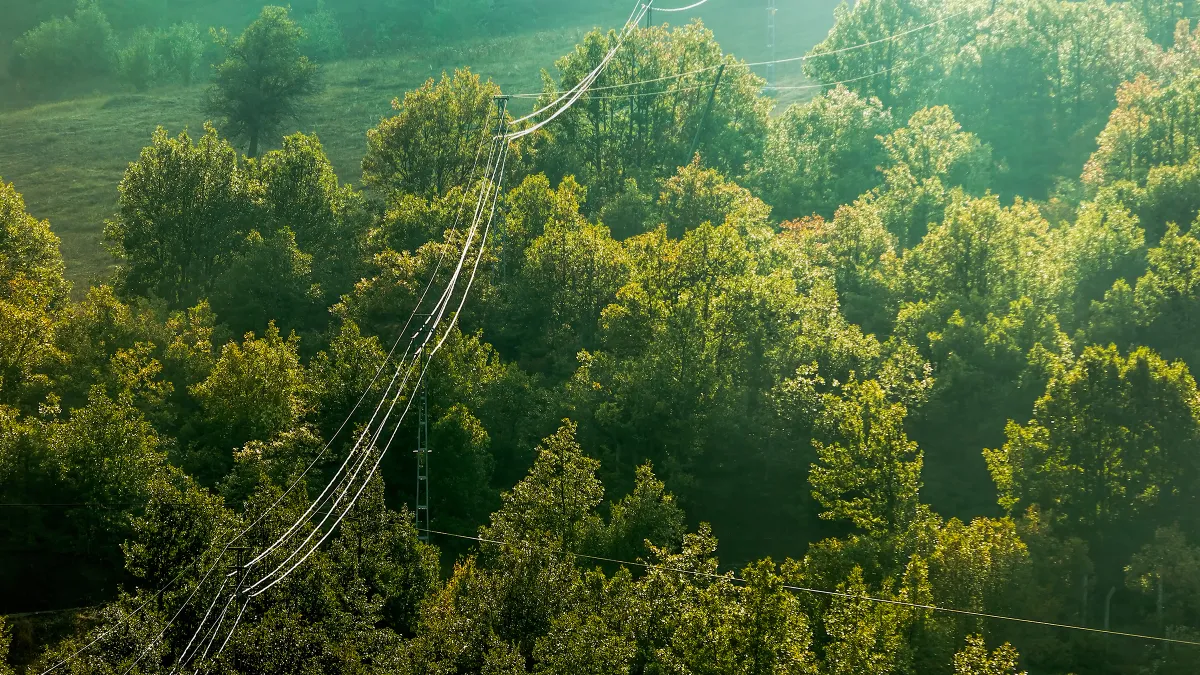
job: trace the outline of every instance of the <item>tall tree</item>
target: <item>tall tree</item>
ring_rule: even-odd
[[[421,88],[405,93],[403,100],[394,99],[391,104],[397,115],[384,119],[367,133],[368,150],[362,162],[364,184],[387,193],[411,193],[429,198],[442,194],[455,187],[469,187],[476,179],[471,173],[477,160],[480,176],[487,156],[477,156],[483,151],[485,142],[495,131],[498,121],[493,111],[493,98],[500,94],[500,88],[490,80],[484,81],[466,67],[455,71],[452,78],[444,73],[439,83],[430,78]]]
[[[0,401],[14,404],[23,401],[30,403],[42,397],[48,384],[44,368],[64,359],[54,346],[57,313],[65,306],[70,287],[64,276],[64,265],[58,249],[59,240],[51,231],[48,221],[39,221],[26,213],[23,199],[12,186],[0,180]]]
[[[39,294],[57,305],[65,299],[70,287],[63,276],[64,266],[59,250],[59,238],[51,231],[49,222],[44,220],[39,221],[26,212],[24,200],[14,187],[0,179],[0,285],[0,298],[4,298],[22,281],[29,281]]]
[[[820,461],[812,467],[809,478],[814,497],[825,509],[821,518],[847,520],[867,533],[899,534],[918,517],[920,478],[923,456],[916,443],[908,439],[902,426],[906,412],[902,404],[887,401],[883,390],[876,381],[848,382],[842,395],[827,394],[823,435],[830,441],[813,440]]]
[[[600,523],[595,511],[603,496],[603,486],[595,475],[600,463],[584,454],[575,438],[576,424],[565,419],[563,426],[540,444],[534,464],[526,478],[503,496],[504,507],[492,515],[491,533],[502,539],[526,538],[535,540],[549,538],[569,550],[595,536]]]
[[[780,116],[772,119],[760,166],[753,172],[749,184],[761,191],[765,201],[772,205],[775,218],[787,219],[817,214],[830,219],[839,206],[850,203],[858,196],[878,184],[881,179],[877,169],[884,163],[884,150],[880,139],[895,128],[892,115],[877,98],[864,98],[842,86],[814,97],[811,102],[790,105]]]
[[[1088,346],[1074,364],[1049,382],[1045,395],[1036,402],[1032,419],[1025,425],[1010,422],[1006,431],[1007,441],[1001,449],[984,451],[999,492],[1001,505],[1011,511],[1038,505],[1066,532],[1086,538],[1124,561],[1129,553],[1119,554],[1145,535],[1133,526],[1166,517],[1191,517],[1195,507],[1194,485],[1200,474],[1200,411],[1195,382],[1183,363],[1169,364],[1147,348],[1140,348],[1123,358],[1115,347]]]
[[[122,261],[118,274],[118,286],[127,294],[160,297],[176,308],[191,306],[207,294],[228,256],[248,230],[254,214],[249,177],[232,146],[218,136],[212,125],[206,125],[204,134],[195,144],[185,131],[172,140],[161,127],[155,131],[151,145],[143,149],[137,161],[130,164],[120,184],[117,213],[105,224],[105,238]]]
[[[572,174],[589,188],[589,209],[600,207],[621,193],[630,177],[644,187],[673,174],[676,168],[692,160],[691,151],[698,136],[704,165],[736,178],[745,175],[765,142],[770,100],[761,95],[762,80],[722,51],[710,32],[697,21],[670,31],[662,27],[640,29],[625,38],[624,45],[594,84],[595,95],[586,97],[546,126],[531,142],[537,167],[555,179]],[[539,105],[549,104],[593,70],[619,37],[614,30],[606,34],[597,30],[588,34],[581,44],[555,64],[561,74],[559,83],[547,78]],[[713,88],[718,66],[727,65],[708,114],[705,105]],[[657,82],[643,82],[656,78],[666,78]]]
[[[265,6],[255,21],[235,40],[224,32],[218,34],[218,41],[227,52],[226,60],[214,67],[214,83],[208,93],[207,109],[220,118],[227,133],[248,142],[248,156],[256,157],[262,139],[280,128],[285,121],[296,118],[303,98],[316,92],[318,67],[301,53],[302,28],[290,19],[288,9],[283,7]]]

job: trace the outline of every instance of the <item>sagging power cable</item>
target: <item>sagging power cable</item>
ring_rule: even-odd
[[[868,595],[788,584],[784,584],[780,587],[794,592],[866,601],[871,603],[905,607],[915,609],[1055,628],[1172,644],[1176,644],[1200,647],[1200,641],[1124,632],[975,611],[959,609],[878,597]],[[505,546],[516,546],[520,545],[547,553],[556,553],[596,561],[721,580],[742,584],[749,583],[732,572],[719,574],[636,561],[632,561],[559,550],[536,545],[528,541],[513,542],[459,534],[425,528],[425,532],[458,539]]]

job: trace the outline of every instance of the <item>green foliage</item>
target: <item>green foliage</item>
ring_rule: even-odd
[[[923,456],[916,443],[908,440],[903,428],[905,413],[903,405],[887,401],[881,387],[873,381],[847,383],[842,396],[827,395],[823,423],[829,429],[823,433],[831,442],[814,441],[820,463],[813,465],[809,478],[815,499],[826,509],[821,514],[822,518],[848,520],[866,532],[896,533],[906,528],[918,515],[920,478]]]
[[[205,380],[191,387],[190,392],[200,405],[210,430],[211,441],[219,454],[207,460],[219,466],[225,465],[222,455],[250,440],[265,440],[296,425],[312,409],[311,389],[306,372],[298,357],[299,338],[293,335],[285,341],[272,321],[262,338],[256,338],[254,333],[247,333],[242,343],[231,342],[225,345],[210,374]]]
[[[581,675],[623,675],[630,672],[630,662],[634,654],[634,645],[607,625],[597,615],[581,616],[571,612],[554,620],[547,634],[538,639],[533,655],[538,664],[533,672],[548,675],[564,675],[577,672]]]
[[[576,364],[573,356],[580,348],[595,347],[598,322],[604,309],[612,303],[629,276],[626,252],[603,225],[576,223],[560,225],[550,220],[542,234],[528,244],[518,280],[513,285],[513,309],[507,315],[521,317],[521,332],[510,329],[501,333],[517,334],[523,343],[521,350],[533,358],[545,358],[554,354],[571,355],[560,368],[548,367],[550,373],[570,372]]]
[[[762,153],[771,101],[760,94],[762,80],[722,52],[709,31],[697,21],[670,31],[662,27],[639,29],[626,37],[623,47],[596,81],[595,87],[614,87],[620,98],[590,98],[563,113],[532,139],[530,152],[539,168],[555,179],[570,174],[589,187],[590,207],[601,207],[620,193],[629,177],[646,186],[675,173],[676,167],[688,163],[697,132],[701,131],[699,151],[705,165],[735,178],[749,173],[752,159]],[[538,107],[549,104],[593,70],[617,39],[617,33],[595,30],[584,37],[582,44],[555,64],[561,76],[556,84],[547,74]],[[718,65],[728,65],[703,130],[699,129]],[[668,81],[628,85],[678,73],[694,73]],[[651,96],[641,95],[666,89],[667,93]]]
[[[904,165],[915,181],[922,182],[935,178],[948,186],[961,186],[972,192],[987,184],[990,159],[990,152],[973,133],[963,132],[949,107],[938,106],[919,110],[912,115],[906,126],[897,129],[881,140],[889,164],[893,167]]]
[[[1048,192],[1050,178],[1081,162],[1091,150],[1090,143],[1113,106],[1115,87],[1152,67],[1155,52],[1139,21],[1120,6],[1097,0],[1082,3],[1057,0],[1017,0],[1006,2],[911,3],[898,0],[875,0],[837,9],[831,35],[811,51],[804,67],[808,76],[828,84],[852,79],[851,89],[863,97],[878,97],[884,106],[904,115],[935,104],[949,104],[965,127],[991,146],[1008,171],[996,182],[1003,191],[1039,198]],[[860,49],[846,48],[869,42],[871,46]],[[889,39],[903,33],[905,39]]]
[[[70,289],[69,283],[63,279],[64,267],[59,250],[59,239],[50,229],[49,223],[45,220],[39,221],[26,212],[24,200],[11,184],[6,184],[0,179],[0,282],[5,285],[0,291],[0,297],[7,297],[9,293],[17,292],[19,286],[28,284],[30,290],[56,304],[64,300]]]
[[[283,146],[254,161],[242,160],[228,142],[220,139],[212,126],[206,126],[205,135],[195,144],[185,132],[173,140],[160,128],[137,162],[131,164],[122,183],[117,214],[106,224],[105,235],[113,251],[123,258],[117,281],[124,294],[158,296],[175,308],[187,307],[210,295],[220,319],[238,332],[261,330],[274,318],[290,329],[324,329],[323,298],[350,290],[366,230],[361,217],[362,197],[350,187],[340,185],[317,137],[300,134],[285,137]]]
[[[415,251],[427,243],[443,240],[448,232],[462,216],[465,196],[469,201],[472,194],[477,196],[478,192],[455,187],[443,196],[434,196],[429,199],[410,193],[397,194],[389,200],[382,218],[378,219],[368,236],[370,248],[379,251],[389,250],[394,252]]]
[[[134,34],[126,45],[118,54],[118,68],[121,76],[139,92],[143,92],[152,86],[158,77],[160,68],[154,33],[145,28],[141,28]]]
[[[0,675],[14,675],[15,671],[8,665],[9,652],[12,639],[11,630],[3,619],[0,619]]]
[[[54,344],[56,314],[65,303],[71,286],[63,277],[64,267],[58,248],[59,241],[45,221],[38,221],[26,213],[23,200],[10,184],[0,182],[0,402],[32,404],[44,395],[48,382],[45,371],[64,358]]]
[[[298,133],[284,137],[281,149],[266,152],[253,166],[252,175],[260,186],[265,214],[276,234],[284,228],[290,228],[300,249],[313,257],[314,277],[333,298],[349,289],[361,264],[362,244],[366,228],[363,217],[363,196],[348,184],[341,184],[317,136]]]
[[[444,471],[448,479],[441,483],[433,505],[443,522],[458,523],[478,523],[485,517],[492,504],[490,483],[495,459],[489,450],[490,438],[482,423],[463,404],[456,404],[431,426],[430,433],[431,444],[438,449],[439,472]]]
[[[1137,282],[1134,298],[1136,309],[1132,316],[1145,328],[1146,341],[1170,356],[1182,356],[1194,364],[1197,356],[1191,340],[1196,325],[1195,310],[1200,289],[1200,242],[1190,233],[1182,235],[1177,227],[1170,224],[1158,247],[1147,252],[1148,270]]]
[[[925,606],[1098,627],[1106,588],[1125,587],[1110,609],[1117,631],[1186,636],[1200,617],[1197,503],[1200,398],[1184,361],[1194,364],[1200,242],[1189,228],[1200,210],[1194,110],[1200,39],[1183,25],[1160,51],[1175,4],[1048,0],[863,1],[838,9],[833,30],[804,63],[826,92],[771,119],[760,82],[698,25],[634,30],[588,96],[514,147],[487,247],[466,256],[473,292],[425,373],[429,414],[388,418],[392,446],[358,449],[374,470],[337,526],[307,524],[261,562],[274,569],[308,533],[329,535],[292,574],[249,605],[221,657],[196,667],[228,673],[906,673],[1016,675],[1019,663],[1034,672],[1195,672],[1187,651],[1143,650]],[[106,236],[121,260],[114,282],[72,300],[51,227],[31,217],[12,186],[0,184],[0,505],[27,505],[0,521],[0,600],[20,610],[110,602],[42,656],[39,671],[112,629],[65,668],[77,672],[170,671],[231,564],[226,541],[262,550],[301,517],[372,416],[413,326],[408,311],[440,293],[462,253],[464,209],[484,187],[470,171],[492,131],[495,86],[462,69],[408,93],[370,134],[362,167],[370,198],[341,183],[317,137],[296,133],[260,157],[244,158],[210,126],[197,140],[160,131],[126,173]],[[258,155],[315,85],[315,59],[482,30],[481,22],[549,7],[542,0],[387,2],[309,5],[298,26],[283,8],[266,8],[238,40],[223,34],[214,96],[230,129]],[[155,30],[123,23],[122,74],[138,89],[193,79],[203,51],[194,24]],[[445,563],[413,526],[410,440],[427,423],[434,458],[430,538],[448,548]],[[594,31],[545,78],[545,103],[589,73],[617,36]],[[51,44],[101,16],[92,4],[32,32],[21,45]],[[717,65],[727,69],[701,129]],[[777,565],[763,554],[804,556]]]
[[[332,435],[356,403],[380,390],[373,385],[387,355],[377,337],[363,335],[358,325],[351,320],[342,322],[336,334],[329,339],[327,348],[316,355],[309,363],[310,378],[316,393],[318,425],[326,437]],[[362,422],[368,413],[362,409],[355,421]]]
[[[6,518],[2,530],[5,540],[20,546],[20,551],[0,557],[5,579],[3,593],[12,600],[34,606],[65,601],[92,585],[108,595],[122,576],[121,543],[130,535],[129,514],[142,508],[151,498],[151,485],[166,468],[161,437],[126,396],[111,396],[98,386],[93,388],[85,405],[71,411],[61,419],[44,422],[32,417],[22,418],[13,409],[0,407],[0,500],[8,504],[55,504],[53,508],[25,506],[23,517]],[[40,566],[47,575],[35,574]],[[57,576],[58,584],[48,583]]]
[[[1140,592],[1147,601],[1154,597],[1156,604],[1161,603],[1161,610],[1155,606],[1156,621],[1170,625],[1189,625],[1200,608],[1200,588],[1196,583],[1196,573],[1200,566],[1200,549],[1188,542],[1186,537],[1178,526],[1156,528],[1154,538],[1133,555],[1125,568],[1126,586]],[[1161,601],[1156,597],[1161,588]]]
[[[1098,139],[1099,147],[1086,164],[1083,180],[1092,184],[1100,185],[1121,180],[1144,181],[1153,166],[1188,162],[1192,155],[1191,147],[1196,143],[1185,131],[1164,128],[1160,121],[1172,118],[1172,113],[1180,112],[1187,115],[1186,106],[1194,105],[1195,94],[1186,89],[1179,92],[1167,90],[1149,78],[1143,76],[1122,85],[1117,94],[1118,105]],[[1170,111],[1163,108],[1167,105],[1172,106]]]
[[[994,195],[972,200],[955,193],[946,211],[944,222],[932,227],[926,237],[904,258],[905,276],[912,285],[909,297],[944,300],[950,307],[960,308],[967,316],[984,317],[986,313],[1002,310],[1011,302],[1025,295],[1044,303],[1048,284],[1041,250],[1049,244],[1044,236],[1049,226],[1035,206],[1019,200],[1010,207],[1003,207]]]
[[[1143,0],[1129,3],[1129,7],[1141,20],[1146,27],[1148,37],[1161,45],[1168,46],[1174,41],[1176,27],[1181,20],[1189,19],[1194,16],[1197,6],[1194,0],[1166,0],[1162,2],[1153,2]]]
[[[835,9],[833,26],[825,40],[811,50],[804,64],[805,74],[817,81],[829,83],[851,79],[854,75],[881,72],[881,76],[854,83],[851,89],[866,99],[878,98],[886,109],[897,107],[906,112],[912,112],[911,102],[919,100],[937,73],[938,60],[918,58],[932,50],[936,53],[953,48],[939,41],[940,33],[951,33],[955,25],[935,32],[921,31],[914,34],[914,40],[887,40],[883,39],[917,26],[932,22],[940,11],[950,12],[933,3],[892,0],[871,0],[849,6],[844,2]],[[874,42],[870,47],[848,50],[850,46]],[[969,14],[960,21],[964,23],[971,18]],[[895,67],[901,64],[911,66],[902,69]]]
[[[104,14],[95,0],[80,0],[70,17],[56,17],[44,22],[17,40],[13,48],[19,59],[16,66],[18,76],[34,89],[44,89],[49,83],[78,82],[110,73],[116,63],[116,44],[113,30]]]
[[[785,579],[776,572],[775,564],[768,558],[747,566],[740,576],[746,583],[741,587],[728,583],[728,577],[690,590],[679,615],[668,620],[673,629],[668,648],[661,651],[659,658],[666,669],[679,668],[687,672],[756,674],[761,673],[815,673],[816,661],[810,650],[812,638],[806,618],[795,595],[782,587]]]
[[[885,156],[879,139],[892,131],[894,126],[890,111],[884,109],[879,99],[864,99],[840,85],[804,104],[792,104],[778,117],[772,119],[761,164],[749,183],[762,192],[764,199],[774,207],[773,212],[777,218],[786,219],[816,214],[830,219],[839,205],[847,204],[876,185],[880,179],[876,169],[884,163]]]
[[[144,26],[139,27],[116,54],[117,69],[123,80],[141,93],[154,86],[175,82],[188,86],[192,84],[201,64],[204,48],[199,27],[191,23],[182,23],[153,31]]]
[[[1064,531],[1092,539],[1103,538],[1114,542],[1141,538],[1127,529],[1134,523],[1154,522],[1157,513],[1169,512],[1190,500],[1188,493],[1196,478],[1195,450],[1200,422],[1194,381],[1182,363],[1168,364],[1149,349],[1141,348],[1123,358],[1115,348],[1091,347],[1086,348],[1074,365],[1049,381],[1045,395],[1036,402],[1032,419],[1024,426],[1011,421],[1006,430],[1007,441],[1002,449],[984,451],[1001,496],[1001,504],[1010,511],[1036,504],[1046,511]]]
[[[468,186],[474,161],[485,140],[494,133],[496,122],[492,113],[492,98],[500,93],[499,87],[464,68],[455,71],[452,78],[443,73],[439,83],[430,78],[421,88],[406,93],[403,100],[394,99],[391,106],[398,112],[395,116],[381,120],[380,124],[367,132],[368,149],[362,163],[364,184],[388,194],[407,192],[430,198],[457,186]]]
[[[606,203],[598,213],[599,220],[609,226],[615,237],[622,240],[646,232],[651,225],[651,220],[656,216],[652,196],[643,191],[639,188],[635,179],[631,178],[626,180],[621,192]]]
[[[961,48],[949,72],[957,81],[946,98],[967,128],[977,132],[1009,167],[1003,182],[1011,190],[1034,198],[1045,193],[1050,177],[1075,169],[1093,148],[1092,139],[1101,130],[1117,99],[1113,95],[1118,86],[1151,68],[1154,50],[1139,22],[1130,18],[1121,5],[1095,0],[1068,3],[1059,0],[1032,0],[1020,3],[999,3],[989,19],[991,30],[965,33],[974,37]]]
[[[256,231],[251,231],[245,241],[231,257],[227,267],[214,281],[211,300],[215,313],[235,332],[264,329],[268,322],[277,321],[287,329],[310,324],[314,313],[319,316],[321,294],[319,285],[313,283],[312,257],[299,249],[293,232],[285,227],[266,239]]]
[[[346,53],[346,46],[341,27],[334,13],[326,7],[324,0],[318,0],[316,9],[302,18],[299,23],[303,31],[301,49],[304,55],[315,61],[333,61],[344,57]]]
[[[871,675],[883,675],[901,668],[906,648],[903,634],[910,624],[909,610],[898,606],[874,603],[863,598],[867,593],[861,569],[856,566],[844,583],[838,585],[837,591],[846,595],[834,598],[822,619],[828,640],[824,654],[827,672],[836,675],[866,674]]]
[[[155,47],[164,75],[174,78],[185,86],[191,86],[201,66],[205,47],[200,29],[196,24],[187,22],[173,25],[157,33]]]
[[[666,224],[668,237],[682,238],[687,229],[707,223],[711,225],[731,225],[748,239],[760,241],[765,237],[769,208],[747,190],[728,180],[716,170],[702,168],[698,154],[690,164],[680,167],[676,173],[664,182],[658,205],[662,221]]]
[[[595,536],[600,523],[595,511],[603,496],[603,487],[595,475],[600,463],[584,455],[575,437],[577,425],[565,419],[563,426],[539,445],[536,458],[528,475],[510,491],[503,494],[503,507],[493,515],[489,530],[497,537],[554,541],[568,549]]]
[[[1074,223],[1065,233],[1059,229],[1061,250],[1055,255],[1065,262],[1062,281],[1064,287],[1061,296],[1074,296],[1069,300],[1064,298],[1061,312],[1065,320],[1081,320],[1087,313],[1088,304],[1100,298],[1118,278],[1131,278],[1140,271],[1147,235],[1139,224],[1145,222],[1132,213],[1109,193],[1101,192],[1094,201],[1081,204]]]
[[[162,297],[176,307],[190,306],[208,293],[225,256],[248,229],[251,216],[249,180],[231,144],[219,138],[215,129],[206,125],[204,135],[194,144],[186,131],[173,140],[161,127],[155,133],[151,144],[127,170],[119,188],[118,213],[105,224],[105,237],[116,254],[124,259],[117,280],[124,293]]]
[[[318,67],[301,53],[301,42],[304,32],[289,16],[286,7],[265,6],[258,18],[235,40],[223,32],[216,37],[227,54],[226,60],[214,67],[214,83],[208,94],[207,106],[210,113],[220,118],[226,133],[247,143],[249,156],[256,157],[261,142],[289,120],[295,118],[305,97],[318,91]]]
[[[633,491],[611,506],[610,521],[604,534],[608,553],[613,557],[625,560],[637,559],[657,547],[661,549],[674,550],[681,544],[685,531],[684,514],[677,504],[674,496],[665,490],[665,484],[654,476],[651,465],[647,463],[637,467],[635,485]]]
[[[1024,671],[1018,672],[1018,653],[1011,645],[1005,643],[989,654],[982,636],[978,635],[967,636],[965,647],[954,655],[954,675],[1024,675]]]
[[[577,232],[588,227],[580,211],[587,194],[586,189],[571,177],[564,178],[555,189],[544,174],[535,174],[524,179],[504,196],[503,209],[499,216],[502,220],[498,228],[500,233],[497,256],[502,275],[506,278],[513,276],[521,269],[532,243],[551,229],[563,232]]]
[[[1022,539],[1017,523],[1010,519],[975,518],[967,525],[953,518],[937,531],[933,553],[928,557],[929,581],[938,605],[980,611],[1014,606],[1026,600],[1023,595],[1032,591],[1032,565],[1030,547]],[[959,627],[972,625],[973,619],[957,620]]]

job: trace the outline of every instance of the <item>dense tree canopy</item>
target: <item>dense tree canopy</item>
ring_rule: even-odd
[[[1200,367],[1200,191],[1196,97],[1200,58],[1191,3],[1040,0],[864,0],[837,9],[830,34],[802,61],[816,95],[778,107],[750,66],[725,53],[701,23],[631,29],[609,64],[574,105],[525,138],[493,144],[500,85],[463,68],[407,91],[366,135],[362,194],[341,179],[315,134],[278,135],[280,121],[312,84],[322,36],[361,2],[306,15],[307,38],[282,8],[266,8],[215,69],[230,126],[171,137],[161,128],[126,171],[104,234],[118,261],[113,277],[73,295],[50,223],[33,218],[13,185],[0,184],[0,612],[90,606],[48,635],[0,622],[0,665],[90,673],[612,673],[967,675],[1196,673],[1200,650],[1069,630],[1071,626],[1194,641],[1200,620],[1200,397],[1191,370]],[[540,108],[585,79],[621,37],[594,30],[544,74]],[[424,25],[491,8],[458,0],[413,14]],[[430,306],[446,309],[427,342]],[[509,147],[506,173],[484,172]]]

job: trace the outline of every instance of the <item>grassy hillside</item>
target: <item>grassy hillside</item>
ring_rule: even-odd
[[[205,120],[201,105],[204,87],[156,89],[145,94],[103,93],[0,113],[0,177],[24,194],[30,213],[49,220],[61,239],[69,277],[80,287],[107,274],[113,261],[101,246],[101,229],[114,208],[117,185],[127,164],[135,159],[157,125],[163,125],[173,134],[185,129],[198,132]],[[464,65],[498,82],[506,92],[539,91],[541,70],[572,48],[593,25],[616,26],[625,18],[615,14],[610,17],[580,17],[577,24],[501,37],[417,47],[396,55],[325,64],[323,92],[314,98],[294,129],[318,133],[341,179],[357,183],[360,162],[365,146],[365,132],[389,112],[391,99],[420,84],[427,78]],[[687,13],[656,13],[654,22],[682,23],[699,16],[712,28],[726,50],[750,61],[767,58],[764,3],[757,0],[715,0]],[[833,0],[823,0],[805,5],[790,1],[778,3],[778,56],[801,54],[822,38],[832,23]],[[780,84],[801,84],[804,80],[798,63],[778,68]],[[782,103],[802,98],[810,92],[800,90],[781,97]],[[532,104],[527,99],[513,102],[515,113]]]

